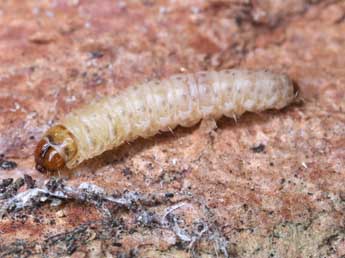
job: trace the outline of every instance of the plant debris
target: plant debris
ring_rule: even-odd
[[[20,187],[21,188],[24,184],[24,180],[23,178],[19,178],[15,180],[11,179],[13,178],[7,178],[9,179],[4,179],[0,184],[0,203],[1,205],[1,200],[4,200],[10,198],[16,194]],[[0,209],[1,211],[1,207]]]
[[[16,162],[2,159],[0,159],[0,169],[8,170],[15,169],[17,167],[17,163]]]
[[[26,185],[26,186],[28,189],[33,188],[34,188],[35,184],[36,184],[36,180],[35,180],[30,176],[26,174],[24,174],[24,181]]]
[[[265,148],[265,145],[263,144],[259,144],[259,145],[252,147],[251,150],[255,153],[259,153],[264,152]]]
[[[57,254],[65,254],[69,255],[73,253],[92,239],[98,238],[112,240],[116,242],[115,246],[121,247],[119,234],[131,234],[138,230],[147,228],[153,231],[158,230],[170,230],[176,237],[175,243],[181,245],[188,250],[195,256],[197,256],[198,250],[198,244],[202,241],[213,241],[215,246],[217,246],[217,252],[222,253],[225,257],[229,257],[227,249],[227,240],[222,236],[215,223],[211,220],[207,221],[201,218],[195,220],[192,224],[188,225],[181,215],[174,214],[179,210],[190,209],[197,209],[198,206],[203,207],[200,202],[193,203],[189,198],[185,198],[175,201],[175,203],[171,200],[176,194],[171,193],[143,194],[136,192],[126,191],[121,194],[109,194],[103,189],[95,184],[87,183],[82,183],[77,187],[73,187],[66,184],[62,179],[56,178],[52,178],[41,188],[33,187],[28,175],[25,182],[29,182],[25,191],[3,197],[0,201],[0,216],[2,217],[15,213],[24,209],[36,209],[49,202],[51,206],[60,207],[63,203],[74,202],[89,204],[94,205],[102,214],[103,220],[91,222],[79,226],[71,231],[50,236],[45,239],[44,243],[32,243],[24,242],[16,243],[17,248],[13,248],[9,246],[0,248],[1,257],[6,257],[9,253],[13,254],[22,250],[19,246],[25,246],[26,253],[35,246],[40,245],[42,250],[47,250],[47,245],[51,251],[56,249],[51,247],[56,245]],[[1,189],[5,190],[9,187],[15,189],[24,184],[25,179],[20,178],[15,181],[11,179],[2,180]],[[134,218],[135,223],[131,225],[120,217],[119,207],[127,210]],[[166,207],[161,213],[149,209],[162,205]],[[7,251],[1,253],[1,250]],[[107,204],[114,205],[111,207]],[[114,234],[117,235],[114,239]],[[114,232],[112,228],[116,229]]]
[[[138,193],[125,191],[121,196],[107,195],[104,190],[96,185],[89,183],[81,183],[77,188],[65,185],[62,179],[53,178],[48,181],[43,188],[31,188],[14,196],[13,196],[20,186],[24,185],[24,179],[21,178],[16,180],[12,185],[12,180],[4,180],[1,186],[8,195],[3,195],[0,211],[0,216],[4,216],[7,212],[15,212],[25,208],[35,206],[39,204],[49,203],[53,206],[58,206],[64,201],[77,201],[83,203],[87,203],[96,205],[99,208],[106,202],[112,203],[118,206],[127,208],[128,209],[133,209],[140,204],[149,206],[156,205],[163,202],[169,201],[170,197],[165,194],[145,196]],[[11,187],[12,191],[6,191],[7,187]]]

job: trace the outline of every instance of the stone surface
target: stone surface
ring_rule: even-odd
[[[18,165],[7,169],[0,169],[0,179],[21,178],[26,174],[34,178],[36,187],[43,187],[50,176],[62,176],[66,185],[77,187],[82,182],[94,183],[109,194],[123,195],[124,191],[137,192],[140,197],[163,193],[170,197],[164,201],[134,202],[132,206],[120,207],[91,198],[88,202],[65,200],[62,205],[54,207],[45,203],[16,212],[10,212],[0,220],[0,257],[9,257],[30,255],[55,257],[114,257],[188,257],[192,255],[206,257],[339,257],[345,256],[345,57],[345,1],[280,0],[194,1],[89,1],[85,0],[37,1],[1,1],[0,8],[0,147],[1,160],[12,161]],[[148,79],[165,77],[175,73],[228,68],[232,67],[263,68],[288,73],[298,84],[300,100],[282,111],[270,111],[260,114],[246,114],[236,123],[229,119],[220,119],[217,129],[198,126],[191,128],[179,128],[172,133],[164,133],[147,140],[138,140],[86,162],[72,171],[65,170],[51,175],[43,175],[34,170],[33,150],[42,133],[54,122],[76,107],[107,94],[114,94],[132,84]],[[0,187],[7,198],[30,188],[28,184],[16,185],[7,181],[10,185]]]

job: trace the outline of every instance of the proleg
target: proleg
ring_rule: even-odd
[[[117,95],[105,98],[72,112],[46,132],[35,151],[36,168],[40,171],[53,171],[64,167],[73,168],[85,160],[92,158],[108,150],[139,137],[147,138],[154,135],[160,131],[172,130],[179,125],[186,127],[193,126],[202,119],[209,118],[217,119],[224,115],[231,118],[237,117],[247,111],[258,112],[268,109],[282,109],[294,100],[294,85],[287,75],[274,73],[264,70],[251,71],[247,70],[224,70],[219,72],[213,71],[190,74],[180,74],[160,81],[155,80],[128,88]]]

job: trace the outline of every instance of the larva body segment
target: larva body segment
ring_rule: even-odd
[[[159,81],[155,80],[136,86],[127,89],[115,96],[105,98],[99,102],[90,104],[67,115],[57,126],[64,128],[73,136],[77,151],[73,156],[61,153],[67,167],[72,168],[87,159],[94,157],[127,141],[131,141],[138,137],[146,138],[152,136],[160,131],[172,130],[179,125],[187,127],[192,126],[204,118],[212,118],[217,119],[223,115],[233,118],[240,115],[246,111],[257,112],[269,109],[281,109],[291,102],[294,97],[293,84],[287,76],[266,71],[230,70],[225,70],[218,72],[213,71],[207,72],[200,72],[193,74],[181,74]],[[54,146],[51,132],[55,126],[46,133],[43,141],[52,143],[48,146]]]

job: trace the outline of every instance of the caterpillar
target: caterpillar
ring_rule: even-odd
[[[64,119],[49,129],[47,131],[37,145],[35,152],[36,169],[41,172],[57,170],[65,166],[70,169],[76,166],[83,161],[94,157],[108,150],[139,137],[148,138],[161,131],[173,130],[176,126],[191,127],[203,119],[211,118],[217,119],[224,115],[232,118],[240,115],[247,111],[258,112],[268,109],[281,109],[293,101],[295,95],[293,84],[287,75],[279,74],[264,70],[253,71],[249,70],[231,69],[230,70],[199,72],[192,74],[179,74],[163,80],[154,80],[130,87],[114,96],[110,96],[69,113]]]

